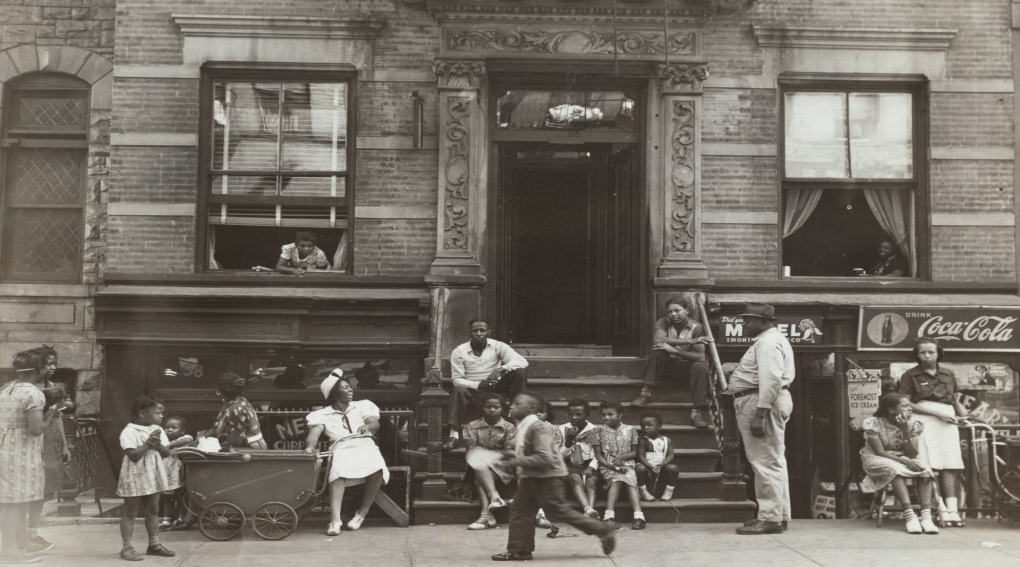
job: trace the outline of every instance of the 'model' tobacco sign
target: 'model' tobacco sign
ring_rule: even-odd
[[[858,340],[858,350],[910,350],[917,338],[924,336],[936,338],[946,350],[965,351],[1020,351],[1020,307],[937,307],[933,308],[868,306],[861,307]]]

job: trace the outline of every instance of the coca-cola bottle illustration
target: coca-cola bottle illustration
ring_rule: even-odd
[[[882,329],[881,340],[881,344],[892,344],[893,325],[891,319],[891,314],[887,314]]]

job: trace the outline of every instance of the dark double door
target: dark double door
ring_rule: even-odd
[[[545,143],[508,143],[498,146],[500,170],[497,213],[499,232],[500,279],[500,318],[509,339],[515,343],[554,345],[611,345],[616,355],[635,355],[640,297],[642,202],[639,186],[638,149],[634,144],[604,143],[562,146]]]

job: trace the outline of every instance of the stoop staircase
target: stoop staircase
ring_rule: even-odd
[[[681,472],[673,499],[669,501],[642,502],[642,508],[649,523],[701,523],[716,522],[739,523],[753,517],[755,504],[747,499],[742,473],[739,440],[732,412],[732,400],[723,395],[714,396],[718,403],[713,409],[715,428],[698,429],[691,426],[689,385],[678,377],[666,377],[655,389],[653,402],[644,408],[630,408],[630,401],[640,393],[641,381],[629,378],[640,376],[645,360],[641,358],[608,356],[608,351],[595,346],[565,347],[514,345],[529,360],[527,388],[544,396],[556,414],[554,423],[565,423],[567,400],[578,398],[588,401],[590,406],[589,420],[597,425],[602,422],[598,406],[602,400],[621,400],[625,409],[623,422],[636,427],[642,413],[653,410],[663,417],[665,434],[671,438]],[[418,436],[429,441],[418,452],[429,456],[420,460],[415,479],[413,508],[415,524],[469,524],[479,516],[478,502],[450,501],[446,491],[464,477],[464,449],[444,452],[440,449],[446,433],[441,430],[447,400],[440,381],[439,365],[435,365],[427,379],[421,402],[423,416],[418,419],[427,434]],[[617,519],[622,522],[630,520],[632,511],[625,495],[616,504]],[[715,379],[723,372],[716,356],[709,356]],[[503,509],[495,513],[501,524],[507,521],[507,510]],[[601,497],[594,507],[601,512],[606,504]]]

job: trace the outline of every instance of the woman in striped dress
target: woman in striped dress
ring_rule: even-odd
[[[18,375],[0,389],[0,487],[0,563],[26,563],[40,560],[23,551],[28,546],[26,526],[30,502],[43,499],[45,476],[42,460],[42,435],[59,413],[60,409],[52,408],[44,414],[45,397],[35,385],[45,365],[45,358],[37,353],[26,351],[15,355],[13,365]]]

